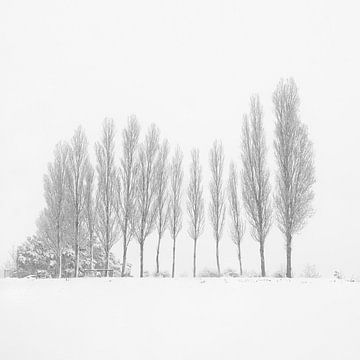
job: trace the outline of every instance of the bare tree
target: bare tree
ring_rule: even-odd
[[[139,173],[137,179],[137,189],[136,193],[137,197],[136,202],[137,206],[136,210],[137,214],[136,225],[136,237],[140,246],[140,277],[143,277],[143,267],[144,245],[146,239],[153,229],[156,218],[156,205],[155,201],[156,185],[156,161],[159,144],[159,130],[153,124],[148,131],[144,143],[141,144],[139,148]]]
[[[85,224],[88,236],[89,251],[90,259],[90,269],[93,269],[94,261],[94,256],[93,249],[94,251],[95,233],[96,211],[95,207],[94,192],[94,170],[89,161],[88,162],[85,179],[85,201],[84,212]]]
[[[170,172],[170,183],[169,206],[169,230],[173,241],[172,258],[172,277],[176,276],[175,275],[175,263],[176,241],[178,235],[182,227],[182,210],[181,205],[182,191],[183,173],[182,166],[183,154],[178,146],[172,160]]]
[[[44,192],[46,204],[46,207],[39,217],[37,224],[39,235],[56,254],[58,263],[58,277],[61,278],[62,274],[62,254],[66,244],[67,223],[66,218],[66,169],[68,158],[68,146],[63,143],[58,143],[55,149],[54,156],[55,157],[54,162],[48,165],[48,173],[44,177]]]
[[[209,207],[210,219],[216,243],[216,259],[218,274],[220,277],[221,273],[219,255],[219,243],[222,235],[225,217],[226,206],[225,203],[225,196],[223,186],[223,176],[224,156],[222,144],[215,141],[212,148],[210,152],[210,168],[211,172],[210,189],[210,205]]]
[[[297,87],[293,79],[289,79],[285,81],[281,80],[276,89],[273,95],[273,100],[276,118],[275,138],[274,145],[278,169],[276,177],[276,190],[275,201],[277,221],[279,228],[284,235],[286,240],[286,254],[287,262],[286,277],[292,277],[291,259],[292,241],[293,235],[302,229],[313,212],[312,205],[312,201],[314,197],[313,186],[315,182],[314,167],[314,159],[312,142],[309,140],[307,127],[299,120],[298,112],[300,102]]]
[[[169,173],[168,158],[169,148],[168,141],[164,140],[160,149],[156,166],[156,201],[156,209],[157,213],[156,224],[158,239],[156,257],[156,273],[158,274],[160,271],[159,259],[160,249],[160,245],[162,237],[165,231],[167,226],[169,210],[168,203],[168,183]]]
[[[117,174],[114,157],[115,149],[115,127],[112,119],[104,119],[103,128],[102,141],[95,144],[95,148],[97,161],[96,169],[98,177],[96,200],[96,210],[97,214],[96,229],[97,236],[101,243],[105,253],[105,269],[109,269],[109,258],[111,249],[118,239],[118,224],[116,214],[116,206],[115,202],[116,198],[116,189],[117,183],[116,178]]]
[[[136,197],[137,175],[138,170],[137,155],[138,143],[140,128],[137,120],[135,116],[130,116],[128,122],[127,126],[122,133],[122,154],[120,162],[120,168],[118,181],[117,194],[118,198],[117,205],[117,214],[122,236],[123,244],[123,255],[121,272],[121,276],[125,276],[127,253],[128,246],[134,235],[135,230],[136,208]]]
[[[241,217],[241,207],[239,193],[239,184],[237,171],[234,163],[231,161],[230,167],[228,185],[229,212],[231,220],[231,236],[233,241],[237,248],[239,265],[240,277],[243,273],[242,263],[241,250],[241,243],[245,230],[245,225]]]
[[[75,255],[75,272],[74,276],[78,278],[79,264],[79,255],[80,243],[83,238],[82,230],[84,225],[85,215],[85,179],[88,167],[88,160],[87,142],[85,134],[82,128],[79,126],[71,140],[69,147],[69,152],[67,168],[67,190],[69,203],[70,219],[72,227],[72,243],[74,247]]]
[[[190,167],[190,180],[187,193],[187,209],[190,221],[189,224],[188,235],[192,238],[194,242],[193,255],[193,277],[196,277],[196,260],[197,240],[201,235],[204,229],[204,201],[203,197],[202,174],[202,170],[199,159],[199,149],[193,149],[191,153],[192,161]]]
[[[266,165],[266,147],[265,136],[263,126],[263,112],[258,95],[251,97],[250,104],[250,122],[245,114],[242,132],[242,161],[243,165],[242,172],[242,192],[245,209],[252,229],[251,233],[253,238],[259,243],[260,247],[261,271],[261,276],[266,276],[265,265],[264,248],[265,240],[271,225],[271,214],[270,193],[269,172]]]

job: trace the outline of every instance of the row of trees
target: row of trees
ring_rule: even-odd
[[[159,131],[155,125],[151,126],[140,143],[140,128],[136,118],[131,116],[121,134],[121,148],[119,153],[115,147],[115,123],[110,119],[104,120],[101,140],[95,144],[96,165],[94,170],[89,159],[87,139],[82,128],[78,128],[69,143],[58,143],[54,153],[54,160],[49,166],[44,181],[46,206],[38,220],[38,236],[53,253],[57,262],[57,276],[62,277],[62,260],[65,249],[71,246],[74,252],[74,276],[79,276],[79,259],[82,249],[88,248],[89,266],[94,268],[94,247],[100,243],[105,258],[104,267],[108,270],[111,250],[116,241],[122,241],[122,258],[121,275],[125,275],[128,245],[135,238],[140,246],[140,277],[144,275],[143,262],[145,241],[154,230],[157,234],[156,273],[160,272],[159,257],[162,239],[167,228],[172,239],[172,276],[175,276],[176,254],[176,241],[183,224],[183,153],[177,148],[169,160],[169,145],[166,140],[160,141]],[[261,275],[266,276],[265,255],[265,241],[271,227],[274,212],[279,228],[285,237],[287,260],[286,276],[291,277],[291,253],[293,236],[302,229],[312,212],[313,186],[315,181],[313,151],[307,128],[299,119],[299,97],[296,85],[292,79],[280,81],[272,96],[276,119],[274,149],[277,163],[276,186],[271,197],[270,173],[267,164],[267,151],[263,123],[263,110],[258,96],[253,96],[250,101],[250,111],[243,118],[241,149],[241,170],[231,161],[228,180],[224,182],[224,151],[221,142],[215,141],[210,151],[209,161],[211,177],[209,183],[210,196],[208,217],[212,228],[216,246],[216,261],[218,274],[221,274],[219,248],[227,212],[230,219],[232,238],[237,249],[240,275],[242,272],[241,244],[245,230],[245,222],[242,214],[245,209],[252,237],[259,243]],[[204,201],[202,167],[200,163],[198,148],[191,151],[190,177],[185,195],[188,224],[188,235],[193,241],[193,276],[196,276],[197,243],[203,232],[206,217]]]

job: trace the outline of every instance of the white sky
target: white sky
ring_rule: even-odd
[[[337,268],[349,275],[360,276],[359,167],[358,115],[360,72],[358,1],[200,1],[30,1],[2,1],[0,6],[0,263],[5,261],[13,245],[18,244],[35,232],[35,221],[44,203],[42,179],[55,144],[61,139],[69,139],[80,123],[85,129],[93,152],[93,144],[100,136],[101,123],[105,116],[113,117],[119,130],[123,127],[129,114],[136,113],[144,129],[154,121],[173,146],[179,144],[186,155],[184,164],[186,173],[189,165],[189,151],[194,146],[199,147],[205,176],[208,168],[208,151],[215,137],[223,140],[227,165],[230,158],[240,162],[239,146],[242,114],[248,110],[248,99],[252,93],[259,92],[264,107],[270,163],[273,158],[272,146],[274,117],[271,100],[272,92],[281,77],[294,77],[298,85],[301,99],[301,118],[307,124],[315,146],[317,179],[315,207],[317,212],[303,232],[295,238],[293,255],[294,269],[300,273],[306,263],[314,263],[323,274],[330,274]],[[272,273],[286,263],[282,236],[274,224],[266,243],[267,272]],[[192,243],[186,233],[187,217],[178,242],[178,274],[191,272]],[[215,244],[207,222],[207,230],[199,241],[199,269],[204,267],[215,268]],[[259,270],[258,247],[247,232],[243,244],[244,267],[248,270]],[[223,268],[237,268],[236,253],[226,227],[221,245],[221,260]],[[155,239],[149,238],[145,250],[145,268],[153,272],[155,264]],[[170,271],[170,240],[167,234],[164,240],[162,268]],[[130,261],[138,268],[138,243],[130,244]],[[209,190],[205,179],[205,194]]]

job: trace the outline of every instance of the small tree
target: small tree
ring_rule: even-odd
[[[199,149],[193,149],[191,153],[192,160],[190,168],[190,180],[187,193],[188,200],[187,203],[187,209],[189,217],[189,226],[188,233],[191,238],[194,242],[193,255],[193,277],[196,277],[196,259],[197,241],[204,229],[204,218],[205,220],[204,211],[203,186],[202,185],[202,170],[199,159]]]
[[[273,95],[273,99],[275,110],[276,122],[274,148],[278,167],[276,178],[276,193],[275,197],[276,213],[277,220],[280,231],[284,234],[286,241],[286,254],[287,260],[286,277],[292,277],[291,261],[292,239],[294,234],[302,230],[307,220],[313,214],[312,201],[314,197],[313,186],[315,182],[314,167],[314,159],[312,142],[309,140],[307,127],[299,120],[298,111],[300,102],[297,87],[293,79],[288,79],[279,83]]]
[[[260,244],[261,275],[266,277],[265,265],[264,246],[266,237],[269,231],[271,224],[270,188],[269,177],[269,172],[266,165],[266,146],[263,125],[263,113],[259,98],[258,96],[253,96],[250,101],[250,110],[249,119],[245,114],[242,135],[242,161],[243,165],[242,172],[242,193],[246,212],[252,229],[251,233],[253,237]]]
[[[228,186],[229,213],[231,220],[231,236],[234,243],[236,245],[238,256],[240,275],[241,277],[243,273],[241,253],[241,243],[245,230],[245,225],[241,217],[241,208],[239,195],[239,191],[238,176],[234,162],[231,162],[229,175]]]
[[[137,206],[136,231],[136,237],[140,246],[140,277],[143,277],[143,260],[145,240],[152,231],[156,220],[156,205],[155,201],[156,185],[156,159],[159,146],[159,131],[154,124],[152,125],[147,134],[144,143],[141,144],[139,148],[139,172],[137,180],[137,197],[136,202]]]
[[[216,259],[218,274],[220,277],[221,273],[219,255],[219,243],[222,235],[225,217],[226,208],[225,201],[225,196],[223,186],[223,177],[224,157],[223,148],[221,143],[219,144],[215,141],[212,148],[210,152],[210,168],[211,172],[210,191],[211,196],[209,210],[211,223],[216,243]]]
[[[160,249],[160,245],[162,237],[166,229],[167,225],[169,212],[168,201],[168,188],[169,168],[168,161],[169,145],[166,139],[162,144],[160,149],[156,166],[156,191],[155,198],[157,215],[156,222],[156,226],[158,237],[157,249],[156,254],[156,274],[159,274],[160,270],[159,259]]]
[[[183,174],[182,165],[183,156],[180,148],[177,148],[172,160],[170,174],[170,193],[169,208],[170,206],[169,215],[169,229],[173,240],[172,259],[172,277],[176,276],[175,275],[175,262],[176,240],[179,233],[182,227],[182,211],[181,207],[182,189]]]
[[[105,253],[105,269],[109,269],[109,258],[111,249],[118,239],[118,224],[116,216],[116,188],[117,184],[116,177],[117,175],[114,156],[115,152],[115,128],[113,120],[109,119],[104,119],[103,128],[102,141],[95,144],[95,148],[97,161],[96,169],[98,177],[96,200],[96,210],[97,214],[96,229],[97,236],[101,243]]]

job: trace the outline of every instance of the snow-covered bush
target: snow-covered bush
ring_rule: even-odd
[[[155,277],[165,278],[169,278],[170,277],[170,273],[167,271],[161,271],[158,273],[155,272],[153,275]]]
[[[286,270],[284,265],[282,264],[281,264],[280,268],[273,273],[272,276],[272,277],[277,278],[285,278],[286,276]]]
[[[223,273],[223,276],[228,277],[238,277],[240,276],[238,272],[237,273],[234,269],[228,268],[230,269],[226,269]]]
[[[55,274],[56,262],[55,258],[55,254],[49,249],[39,237],[34,236],[32,237],[28,237],[24,244],[20,245],[17,249],[16,258],[16,269],[15,273],[17,277],[24,277],[30,275],[36,275],[38,271],[46,271],[49,276]]]
[[[272,275],[272,277],[277,278],[285,278],[286,274],[283,268],[278,269],[280,270],[275,271]]]
[[[260,275],[257,271],[251,270],[249,271],[244,271],[243,273],[243,277],[253,278],[256,277],[260,277]]]
[[[304,269],[301,276],[305,278],[318,278],[320,277],[320,273],[317,270],[315,265],[311,264],[307,264]]]
[[[214,270],[206,269],[202,270],[199,274],[199,277],[219,277],[218,272]]]
[[[341,271],[337,270],[335,270],[333,276],[337,279],[343,279],[344,277],[343,273]]]
[[[40,237],[34,236],[32,237],[28,237],[26,241],[16,249],[16,269],[13,273],[13,276],[18,277],[24,277],[30,275],[42,274],[38,277],[57,277],[57,258],[54,253]],[[62,257],[62,274],[66,277],[71,277],[74,275],[75,255],[74,249],[68,246],[63,250]],[[99,244],[96,244],[93,249],[93,268],[98,269],[103,269],[105,265],[105,255],[103,250]],[[91,269],[89,249],[86,247],[84,248],[80,248],[79,274],[80,276],[84,275],[86,269]],[[120,261],[116,259],[114,255],[110,252],[110,268],[114,270],[114,273],[121,273],[121,265]]]

